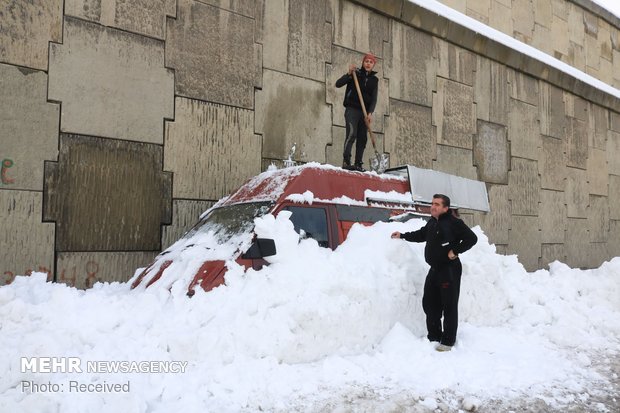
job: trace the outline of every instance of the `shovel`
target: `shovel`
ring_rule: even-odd
[[[375,138],[373,133],[369,124],[367,124],[367,128],[370,136],[373,148],[375,153],[375,157],[370,159],[370,164],[371,170],[379,173],[383,173],[387,168],[389,164],[389,157],[385,154],[381,154],[377,151]],[[358,96],[362,109],[365,121],[367,117],[367,113],[358,81],[355,70],[354,70],[352,74]]]

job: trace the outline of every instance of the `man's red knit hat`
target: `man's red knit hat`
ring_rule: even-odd
[[[373,61],[373,64],[376,64],[377,60],[377,59],[372,53],[369,53],[365,54],[362,60],[362,64],[366,59],[369,59]]]

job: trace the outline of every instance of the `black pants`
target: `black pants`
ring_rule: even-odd
[[[356,142],[355,164],[363,164],[363,155],[367,141],[367,127],[364,120],[364,116],[361,109],[346,107],[345,110],[346,136],[344,145],[343,160],[350,163],[351,159],[353,142]]]
[[[462,268],[460,260],[456,259],[443,267],[436,269],[431,268],[426,278],[424,287],[423,304],[423,308],[426,315],[426,321],[428,333],[428,339],[431,341],[438,341],[445,345],[452,346],[455,344],[458,325],[458,305]],[[441,320],[443,314],[443,330]]]

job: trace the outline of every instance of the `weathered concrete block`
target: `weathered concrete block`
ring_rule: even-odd
[[[600,45],[596,37],[591,35],[585,35],[585,48],[586,66],[595,70],[596,72],[600,67],[600,58],[601,54]]]
[[[200,2],[218,7],[225,10],[240,14],[247,17],[254,18],[258,14],[256,9],[258,6],[256,4],[266,0],[257,0],[259,1],[251,0],[195,0]],[[170,1],[177,1],[175,0],[167,0]]]
[[[552,15],[553,15],[552,10],[552,3],[547,1],[534,1],[532,4],[534,12],[534,19],[536,23],[542,26],[549,28],[551,27]]]
[[[390,59],[385,60],[385,74],[389,79],[389,97],[429,106],[432,102],[432,92],[434,85],[436,65],[433,55],[433,37],[425,33],[404,24],[394,21],[392,25],[392,41],[385,46],[389,51]]]
[[[330,5],[333,17],[334,37],[333,41],[335,45],[365,53],[369,51],[379,57],[383,57],[383,52],[384,42],[390,42],[390,22],[387,17],[372,11],[368,8],[357,5],[345,0],[330,0]],[[398,23],[392,21],[393,25]],[[374,7],[377,2],[373,2]]]
[[[468,149],[472,149],[472,137],[476,132],[476,117],[475,105],[473,102],[473,88],[463,84],[441,78],[437,78],[437,92],[434,96],[433,111],[433,124],[437,126],[437,143],[452,146]]]
[[[551,43],[553,47],[553,51],[561,53],[563,55],[568,55],[569,39],[567,35],[569,28],[567,20],[567,14],[565,18],[559,18],[558,16],[554,15],[552,19],[551,26]]]
[[[539,93],[538,80],[521,72],[518,72],[512,69],[507,69],[506,71],[508,75],[508,82],[510,85],[510,97],[535,106],[539,104]]]
[[[488,185],[488,191],[490,207],[490,212],[486,213],[474,212],[474,223],[480,226],[488,237],[491,243],[500,244],[508,244],[509,240],[508,236],[511,222],[511,207],[509,199],[508,185]]]
[[[57,260],[57,268],[56,281],[78,288],[83,289],[91,288],[97,282],[126,282],[132,277],[138,268],[144,268],[150,264],[158,253],[158,251],[141,251],[137,252],[59,252]]]
[[[591,247],[589,240],[588,227],[588,220],[584,219],[568,218],[566,236],[565,240],[566,264],[572,267],[588,268],[590,263]]]
[[[332,14],[326,0],[311,2],[300,0],[260,1],[259,6],[258,37],[262,43],[263,59],[263,67],[293,74],[321,81],[325,81],[325,63],[331,61],[331,24],[327,22],[328,14]]]
[[[589,114],[589,104],[587,101],[580,97],[568,92],[564,92],[564,96],[566,115],[577,119],[585,122],[589,122],[590,115]]]
[[[610,233],[609,240],[607,243],[607,257],[615,257],[620,256],[620,221],[616,220],[610,220]]]
[[[315,161],[324,162],[326,145],[331,143],[331,109],[325,102],[325,84],[314,81],[269,70],[264,70],[263,90],[256,93],[255,131],[263,136],[263,143],[262,156],[268,158],[287,159],[290,151],[294,144],[296,148],[294,160],[299,161]],[[379,118],[379,113],[374,116]]]
[[[612,111],[609,112],[610,118],[610,129],[616,132],[620,132],[620,114]]]
[[[172,72],[164,68],[163,42],[71,18],[65,18],[63,44],[50,45],[49,99],[62,101],[61,131],[155,143],[163,143],[162,120],[173,116],[174,77]]]
[[[533,33],[535,20],[534,15],[534,9],[531,0],[513,0],[512,5],[511,12],[513,23],[513,30],[526,36],[531,38]]]
[[[389,153],[392,166],[408,164],[424,168],[431,168],[436,151],[435,144],[436,140],[434,128],[432,124],[432,114],[431,108],[395,100],[390,100],[391,114],[386,120],[385,137],[385,151]]]
[[[170,222],[172,174],[162,172],[163,148],[157,145],[65,134],[60,135],[59,163],[49,162],[45,165],[44,220],[56,221],[56,251],[111,251],[160,250],[160,224]]]
[[[487,25],[489,24],[490,6],[491,0],[478,0],[476,1],[470,1],[468,2],[465,14]]]
[[[29,1],[13,0],[3,0],[0,4],[0,61],[6,63],[43,70],[48,70],[48,42],[62,42],[62,30],[63,0],[33,0]]]
[[[511,12],[510,5],[507,6],[498,0],[491,0],[491,5],[489,19],[489,25],[494,28],[502,32],[507,34],[512,35],[513,31],[513,22],[511,16]]]
[[[474,160],[474,164],[478,169],[478,179],[490,183],[495,183],[508,184],[508,172],[510,165],[510,148],[506,136],[506,128],[503,126],[478,120],[477,129],[478,133],[474,137],[474,148],[473,152]]]
[[[589,194],[608,196],[608,185],[609,181],[608,177],[607,156],[606,152],[600,149],[590,148],[589,151],[589,155],[587,163],[587,174],[589,185]]]
[[[608,173],[616,175],[620,175],[620,133],[615,132],[610,130],[608,133],[608,138],[606,144],[606,153],[608,168]]]
[[[538,169],[537,162],[529,160],[517,158],[511,158],[511,169],[508,174],[509,176],[509,198],[511,201],[512,213],[518,215],[538,215],[540,196],[540,179],[538,173]]]
[[[564,244],[542,244],[541,254],[541,258],[539,267],[547,269],[549,268],[549,264],[555,261],[566,262],[566,256]]]
[[[598,21],[598,34],[597,39],[599,44],[599,48],[601,52],[601,57],[609,62],[613,59],[612,51],[613,49],[612,45],[611,30],[611,25],[604,20],[599,18]]]
[[[506,126],[508,119],[509,95],[508,73],[506,66],[500,64],[491,60],[490,66],[489,87],[488,121]],[[482,83],[487,79],[477,77],[476,82],[476,88],[479,88]],[[478,100],[476,100],[476,110],[479,119],[480,107]],[[478,61],[483,60],[479,57]]]
[[[539,156],[539,149],[542,144],[538,119],[538,111],[537,107],[517,100],[511,99],[510,104],[510,110],[508,116],[508,121],[507,136],[510,143],[510,152],[512,156],[534,160],[538,160]]]
[[[568,60],[572,66],[580,70],[585,72],[586,68],[585,57],[585,51],[584,46],[582,46],[572,42],[570,42],[569,49],[569,53]]]
[[[544,243],[564,243],[566,224],[566,198],[564,192],[545,190],[541,190],[540,196],[541,206],[539,215],[541,226],[541,241]]]
[[[475,73],[477,66],[477,56],[473,54],[469,51],[439,39],[435,38],[434,41],[438,62],[437,75],[470,86],[474,86]],[[394,50],[399,50],[395,48]]]
[[[517,254],[519,262],[524,266],[527,271],[536,271],[539,267],[539,260],[541,256],[541,241],[539,227],[539,217],[513,215],[511,219],[512,220],[511,227],[509,231],[509,239],[507,251],[510,254]]]
[[[253,108],[254,86],[258,86],[259,68],[255,61],[260,61],[260,45],[254,43],[254,20],[245,16],[192,0],[178,0],[177,18],[168,21],[166,44],[165,51],[166,65],[175,69],[175,91],[176,95],[246,108]]]
[[[346,86],[339,88],[335,88],[335,83],[343,74],[347,73],[350,64],[355,64],[359,67],[364,54],[352,51],[338,47],[334,47],[332,53],[333,61],[332,65],[327,65],[325,89],[326,102],[332,105],[332,121],[334,125],[345,126],[344,115],[345,110],[343,102]],[[373,115],[372,130],[376,132],[382,132],[384,129],[384,121],[383,116],[389,113],[389,89],[388,82],[382,77],[383,69],[383,62],[379,59],[373,70],[377,72],[376,76],[379,80],[377,103]]]
[[[558,138],[563,138],[566,133],[564,129],[565,121],[565,107],[563,99],[563,91],[547,83],[541,82],[540,85],[540,101],[539,99],[541,133],[544,135],[551,136]]]
[[[135,33],[141,34],[163,40],[165,40],[166,16],[174,17],[176,13],[176,0],[65,0],[65,15],[77,17]]]
[[[565,145],[563,141],[552,137],[542,136],[542,149],[540,155],[539,164],[541,179],[541,188],[562,191],[565,189],[566,170],[566,156],[564,152]]]
[[[472,150],[465,149],[442,145],[437,145],[437,157],[435,161],[433,161],[433,169],[455,175],[471,179],[477,179],[477,168],[473,166],[473,154]]]
[[[539,23],[535,23],[533,35],[531,45],[536,48],[547,53],[551,53],[549,49],[551,48],[549,43],[549,39],[551,35],[551,31],[548,26],[540,25]],[[570,54],[570,47],[569,52]]]
[[[228,194],[250,177],[260,173],[261,157],[261,138],[254,134],[254,113],[248,110],[176,97],[176,121],[166,123],[166,137],[164,149],[164,170],[174,172],[173,197],[178,198],[212,200],[216,200]]]
[[[508,250],[507,245],[503,245],[497,244],[495,245],[497,254],[504,255],[508,255],[507,248]]]
[[[594,104],[590,104],[590,107],[588,119],[588,124],[589,146],[599,149],[605,150],[606,148],[607,134],[609,122],[609,118],[607,109]]]
[[[211,201],[173,200],[172,215],[172,224],[163,227],[162,232],[162,250],[165,250],[185,234],[189,230],[198,223],[201,214],[213,206],[215,202]]]
[[[610,207],[610,219],[615,220],[620,220],[620,208],[617,206],[620,205],[620,176],[610,175],[609,178],[609,195],[608,200]]]
[[[43,191],[43,160],[56,160],[58,151],[58,139],[59,105],[47,103],[47,75],[43,72],[26,69],[0,64],[0,167],[3,171],[0,177],[0,188],[38,190]]]
[[[589,207],[587,208],[589,237],[590,242],[607,242],[609,233],[610,209],[610,205],[606,196],[602,196],[590,195],[589,200]]]
[[[567,118],[567,137],[566,142],[567,164],[568,166],[582,169],[587,169],[588,155],[588,139],[587,124],[584,122],[574,118]]]
[[[567,209],[567,216],[570,218],[587,218],[587,208],[589,201],[589,195],[587,177],[587,173],[586,171],[574,168],[566,168],[566,189],[565,189]]]
[[[0,190],[0,226],[2,230],[0,234],[0,285],[4,285],[13,281],[15,276],[28,274],[32,271],[48,272],[48,280],[52,280],[52,275],[54,260],[54,224],[42,223],[41,215],[42,205],[42,196],[41,192],[9,190]]]
[[[569,2],[568,7],[568,30],[569,28],[568,36],[571,41],[584,47],[585,36],[584,23],[584,16],[583,9],[575,4]],[[538,3],[546,3],[544,2],[535,2]]]

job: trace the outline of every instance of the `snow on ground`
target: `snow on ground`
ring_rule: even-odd
[[[500,399],[504,406],[542,404],[552,410],[601,398],[610,390],[610,379],[595,368],[601,360],[616,360],[620,351],[620,257],[594,270],[576,270],[556,262],[549,271],[526,272],[514,256],[499,256],[478,227],[479,243],[462,257],[463,270],[458,341],[452,352],[439,354],[427,340],[420,298],[427,267],[423,260],[423,246],[389,238],[390,232],[414,230],[424,224],[418,219],[403,223],[378,223],[371,227],[353,226],[346,242],[334,251],[322,248],[312,239],[299,240],[285,211],[276,218],[269,214],[255,221],[258,236],[275,238],[278,251],[267,268],[245,272],[231,261],[226,286],[189,298],[179,289],[168,290],[155,284],[150,289],[130,290],[128,284],[98,284],[87,292],[45,282],[44,274],[16,278],[13,284],[0,288],[0,372],[0,412],[137,412],[380,411],[455,411],[466,408],[483,409]],[[186,373],[33,373],[20,371],[20,358],[38,356],[79,357],[83,364],[88,360],[157,361],[187,361]],[[70,381],[95,384],[130,384],[130,391],[115,393],[69,391]],[[62,392],[23,392],[23,382],[62,386]],[[613,411],[619,406],[614,398],[607,404],[593,404],[601,411]],[[359,400],[373,400],[364,407]]]

